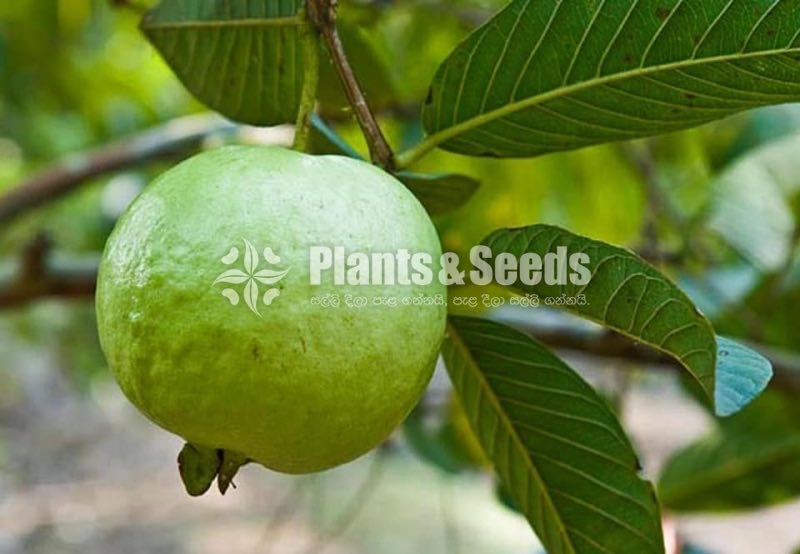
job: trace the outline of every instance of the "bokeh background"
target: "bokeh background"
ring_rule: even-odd
[[[90,274],[118,215],[155,175],[198,150],[228,142],[287,143],[292,129],[251,129],[221,121],[193,100],[136,28],[146,1],[68,0],[9,0],[0,2],[0,197],[54,165],[94,161],[98,147],[117,140],[131,163],[88,180],[53,201],[12,218],[0,219],[0,554],[74,553],[463,554],[533,554],[541,551],[525,520],[503,501],[440,370],[431,391],[409,421],[381,450],[345,467],[310,477],[286,477],[253,467],[244,468],[233,492],[193,499],[184,494],[174,461],[182,442],[151,425],[130,406],[113,383],[98,345],[91,295],[79,286],[68,290],[41,289],[43,272],[61,271],[77,279]],[[729,456],[671,515],[666,527],[688,544],[685,552],[787,554],[800,546],[800,450],[800,417],[792,409],[799,378],[797,313],[800,306],[796,219],[800,181],[800,106],[786,105],[752,112],[680,134],[521,161],[474,160],[435,151],[420,164],[419,170],[461,172],[481,180],[482,188],[466,206],[436,220],[446,248],[463,252],[494,228],[545,222],[640,251],[677,279],[722,331],[757,343],[781,361],[781,373],[765,397],[734,427],[720,429],[684,389],[675,371],[640,360],[636,362],[564,352],[617,406],[653,480],[676,452],[698,439],[766,457]],[[343,2],[346,44],[372,103],[398,150],[420,140],[419,106],[437,66],[460,39],[502,5],[502,1],[378,0]],[[324,68],[321,112],[361,152],[365,150],[331,69]],[[528,328],[572,328],[575,322],[538,310],[535,315],[504,309],[492,315]],[[175,142],[152,157],[148,147]]]

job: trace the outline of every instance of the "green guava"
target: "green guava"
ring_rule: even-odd
[[[203,459],[228,452],[281,472],[297,474],[319,471],[353,460],[382,442],[408,414],[429,382],[444,332],[447,292],[437,277],[441,248],[434,226],[416,198],[396,179],[368,163],[337,156],[315,157],[280,148],[233,146],[202,153],[174,167],[148,186],[120,220],[108,242],[100,268],[97,295],[97,314],[101,343],[113,373],[127,398],[152,421],[195,446],[184,452],[187,471],[203,474]],[[310,249],[317,246],[342,247],[345,252],[396,253],[401,250],[430,254],[434,279],[418,282],[335,283],[332,268],[318,285],[311,284]]]

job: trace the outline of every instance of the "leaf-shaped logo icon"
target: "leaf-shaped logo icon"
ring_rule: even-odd
[[[232,268],[225,271],[216,278],[213,284],[245,285],[241,292],[244,303],[252,312],[261,317],[259,310],[259,300],[268,307],[280,294],[280,289],[271,287],[281,281],[288,273],[290,269],[259,269],[260,260],[258,251],[250,241],[243,239],[244,244],[243,269]],[[226,265],[232,265],[239,260],[240,250],[232,246],[227,255],[221,258],[221,262]],[[229,287],[223,290],[222,294],[234,307],[240,303],[239,292]],[[264,259],[267,264],[274,265],[280,262],[280,257],[275,254],[271,247],[263,249]],[[261,296],[259,284],[270,286]]]
[[[258,295],[259,297],[258,288],[256,282],[252,279],[247,282],[245,287],[244,296],[245,302],[252,311],[258,315],[260,315],[258,308]]]
[[[244,283],[250,278],[247,274],[240,270],[236,269],[233,269],[226,271],[222,274],[215,280],[214,284],[222,283],[239,284]]]
[[[229,265],[233,264],[237,260],[239,255],[239,251],[237,247],[232,247],[227,255],[222,258],[221,260],[224,264]]]
[[[274,284],[280,281],[288,272],[288,270],[281,271],[265,270],[261,270],[254,274],[254,278],[263,284],[270,285]]]
[[[256,250],[250,242],[244,239],[245,247],[244,266],[247,273],[252,276],[254,274],[257,267],[259,263],[259,259],[258,254]]]

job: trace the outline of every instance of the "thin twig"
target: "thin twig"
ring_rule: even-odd
[[[326,547],[345,533],[361,513],[367,504],[369,498],[375,490],[381,479],[386,468],[386,460],[384,454],[378,450],[374,455],[367,475],[347,505],[341,511],[328,532],[324,536],[325,542],[319,542],[312,546],[305,554],[322,554]]]
[[[660,253],[661,249],[659,243],[658,222],[662,220],[665,206],[668,202],[661,190],[660,181],[651,149],[651,144],[647,141],[643,141],[639,146],[639,152],[633,152],[635,145],[628,142],[627,146],[643,178],[643,186],[646,200],[641,232],[641,249],[654,253]],[[661,263],[656,254],[655,263]]]
[[[0,280],[0,310],[21,306],[45,298],[88,298],[94,294],[97,275],[97,259],[72,260],[54,259],[49,254],[41,264],[46,269],[35,275],[26,275],[23,269],[9,280]],[[552,348],[573,351],[596,357],[614,359],[637,364],[647,364],[669,370],[679,369],[678,363],[670,357],[649,348],[644,347],[625,337],[609,331],[588,332],[584,329],[559,328],[553,329],[531,323],[524,330]],[[772,383],[780,389],[800,392],[800,356],[786,350],[750,341],[741,341],[768,358],[772,363],[775,375]],[[519,327],[519,322],[515,321],[508,323]],[[17,263],[22,267],[26,263]]]
[[[553,328],[530,322],[521,329],[553,349],[571,351],[586,355],[639,364],[645,364],[652,368],[662,369],[671,371],[680,370],[680,365],[672,358],[651,348],[645,347],[619,334],[602,329],[592,330],[562,327]],[[774,375],[771,385],[784,390],[800,392],[800,356],[783,349],[745,340],[739,341],[766,357],[772,363]],[[519,327],[519,321],[507,322]]]
[[[318,35],[315,28],[304,24],[301,28],[303,34],[304,68],[303,86],[295,130],[293,149],[304,152],[308,150],[310,135],[310,119],[314,112],[316,103],[319,80],[319,54]]]
[[[347,97],[368,144],[372,161],[385,169],[390,170],[394,169],[394,155],[368,104],[365,96],[348,60],[338,33],[336,22],[337,0],[307,0],[307,7],[310,18],[319,31],[326,45],[343,86]]]
[[[325,474],[321,473],[316,473],[310,476],[311,482],[311,504],[309,508],[310,512],[310,519],[313,527],[317,529],[322,529],[325,521],[326,505],[326,492]]]
[[[296,478],[289,491],[277,504],[271,516],[267,519],[261,540],[258,541],[256,548],[253,554],[268,554],[272,551],[272,547],[278,542],[275,540],[269,541],[274,538],[273,533],[299,509],[297,497],[308,484],[308,477]],[[261,546],[265,546],[262,553]]]
[[[642,256],[652,263],[678,265],[686,267],[691,260],[698,260],[704,263],[715,263],[718,256],[704,245],[698,238],[694,223],[677,208],[664,193],[659,181],[657,162],[653,155],[652,141],[646,141],[640,145],[630,142],[621,144],[622,151],[639,173],[644,185],[648,208],[643,227],[644,244],[640,250],[646,255]],[[682,238],[681,252],[671,253],[659,248],[656,221],[666,221]],[[743,305],[738,308],[737,315],[747,323],[754,333],[764,328],[760,316],[747,306]],[[727,295],[711,280],[701,280],[699,284],[708,294],[718,299],[725,299]]]
[[[133,166],[161,157],[176,154],[196,146],[211,135],[233,131],[238,126],[217,116],[207,115],[197,115],[180,118],[94,150],[70,156],[0,195],[0,228],[26,211],[41,206],[70,192],[91,179],[113,171]]]
[[[717,256],[696,239],[696,227],[694,222],[684,214],[665,193],[661,185],[658,170],[658,162],[654,156],[652,139],[642,143],[626,142],[620,144],[621,151],[633,168],[639,173],[645,192],[647,203],[647,212],[643,226],[643,234],[646,240],[655,240],[653,236],[656,232],[655,223],[659,221],[664,221],[682,238],[683,260],[685,263],[688,256],[708,263],[716,261]],[[651,245],[646,244],[644,250],[652,250]]]
[[[440,477],[439,498],[439,502],[440,512],[442,517],[444,530],[445,550],[447,554],[458,554],[460,551],[460,539],[457,526],[454,521],[452,510],[452,499],[449,493],[448,487],[449,483],[448,476],[443,475]]]

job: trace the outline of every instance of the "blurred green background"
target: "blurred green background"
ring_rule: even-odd
[[[438,374],[431,396],[385,449],[346,467],[317,476],[290,478],[247,467],[231,495],[191,499],[184,494],[173,462],[181,442],[150,425],[127,404],[112,381],[97,342],[91,297],[73,299],[39,298],[7,309],[0,303],[0,553],[184,553],[406,553],[533,554],[538,544],[524,520],[501,502],[449,394],[446,378]],[[545,222],[641,251],[677,279],[722,331],[780,350],[791,368],[798,345],[800,294],[796,221],[800,183],[800,106],[788,105],[753,112],[689,132],[529,160],[477,160],[435,151],[417,169],[465,173],[481,181],[481,189],[465,207],[436,220],[446,248],[463,252],[495,228]],[[175,120],[208,126],[209,134],[197,145],[97,177],[63,197],[0,225],[0,291],[19,285],[22,254],[38,237],[47,236],[50,256],[76,267],[93,264],[122,209],[156,174],[198,149],[228,142],[284,142],[292,130],[221,129],[220,121],[180,119],[206,111],[182,86],[136,28],[146,2],[116,3],[100,0],[8,0],[0,3],[0,196],[57,161]],[[419,106],[437,66],[462,37],[504,3],[499,1],[379,0],[342,3],[345,40],[369,98],[398,150],[420,141]],[[679,535],[716,553],[783,554],[800,544],[800,505],[789,502],[800,493],[794,466],[782,462],[800,458],[800,446],[794,443],[769,465],[759,465],[740,496],[710,487],[703,499],[686,499],[676,518]],[[569,359],[616,402],[653,479],[676,450],[705,435],[720,437],[735,430],[717,428],[669,372],[572,353]],[[790,410],[795,387],[782,379],[743,417],[766,421],[781,438],[800,436],[800,419]],[[357,149],[365,149],[330,67],[324,67],[321,112]],[[505,310],[499,317],[518,320],[522,315]],[[760,418],[766,404],[776,418]],[[766,448],[758,431],[753,448]]]

